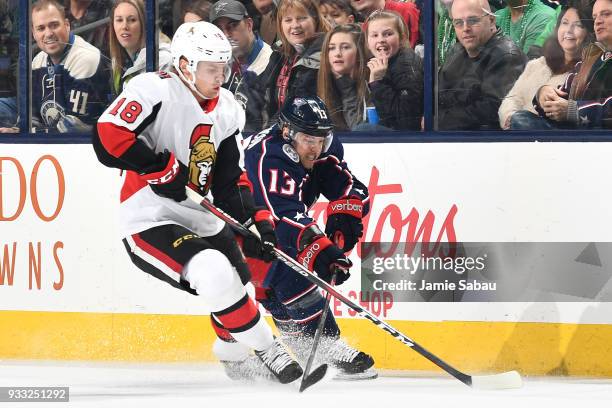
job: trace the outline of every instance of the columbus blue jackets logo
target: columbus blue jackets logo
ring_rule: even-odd
[[[48,100],[43,102],[41,106],[40,113],[41,117],[46,125],[50,127],[56,127],[60,119],[64,117],[64,108],[60,105],[56,103],[52,100]]]
[[[297,163],[299,163],[299,156],[295,150],[292,146],[288,144],[284,144],[282,148],[283,152],[293,161]]]
[[[190,146],[191,152],[189,166],[189,178],[190,184],[195,185],[201,193],[206,194],[209,190],[212,181],[214,165],[216,160],[216,152],[214,144],[210,140],[210,132],[213,125],[198,125],[192,133]]]

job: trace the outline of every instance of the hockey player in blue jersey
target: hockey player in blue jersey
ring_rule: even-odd
[[[317,97],[296,97],[285,104],[280,113],[279,123],[252,137],[245,150],[245,165],[257,205],[267,207],[275,221],[279,247],[326,281],[330,281],[333,271],[337,271],[336,285],[340,285],[349,278],[352,264],[344,253],[354,248],[363,232],[362,217],[368,213],[368,189],[352,174],[343,158],[344,154],[341,142],[333,134],[333,125],[324,103]],[[300,360],[306,360],[325,302],[317,287],[282,263],[265,264],[251,258],[249,265],[252,272],[258,300],[272,315],[285,343],[290,346]],[[340,330],[331,312],[327,314],[320,349],[321,359],[337,368],[341,377],[370,378],[377,376],[372,368],[374,362],[371,356],[350,346],[340,338]],[[324,234],[307,211],[322,195],[328,199],[327,221]],[[233,376],[258,375],[254,367],[242,368],[244,372]],[[232,376],[231,370],[237,371],[240,367],[226,365],[226,371]]]

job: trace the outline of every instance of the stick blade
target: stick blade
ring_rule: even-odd
[[[472,376],[472,382],[471,386],[476,389],[490,390],[497,389],[511,389],[520,388],[522,385],[522,380],[520,374],[516,371],[511,371],[492,375]]]
[[[314,370],[307,376],[304,376],[302,379],[299,390],[300,394],[302,392],[311,386],[315,384],[324,378],[327,372],[328,366],[327,364],[323,364]]]

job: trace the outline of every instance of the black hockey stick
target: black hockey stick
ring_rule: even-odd
[[[285,264],[317,286],[323,289],[363,317],[390,334],[398,340],[418,353],[463,383],[474,388],[483,389],[504,389],[521,387],[522,381],[518,372],[511,371],[498,374],[473,376],[463,373],[430,352],[405,335],[397,330],[345,296],[328,283],[311,272],[297,261],[276,247],[274,251],[278,260]],[[247,234],[253,234],[260,237],[253,225],[242,225],[232,217],[216,207],[197,192],[187,187],[187,196],[193,201],[200,205],[235,229]]]
[[[328,369],[327,364],[323,364],[316,369],[309,376],[310,369],[314,361],[319,343],[324,327],[325,321],[327,317],[329,306],[331,299],[331,295],[328,291],[326,295],[325,301],[320,319],[316,329],[312,347],[302,378],[300,385],[299,392],[303,392],[303,391],[323,378]],[[334,271],[331,280],[331,286],[335,285],[337,271]]]

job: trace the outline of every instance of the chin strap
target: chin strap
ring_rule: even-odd
[[[212,99],[206,97],[197,89],[193,80],[188,80],[183,74],[181,70],[177,70],[177,72],[179,76],[188,86],[188,87],[200,97],[206,100]],[[188,68],[192,78],[195,78],[195,70],[192,70]]]

